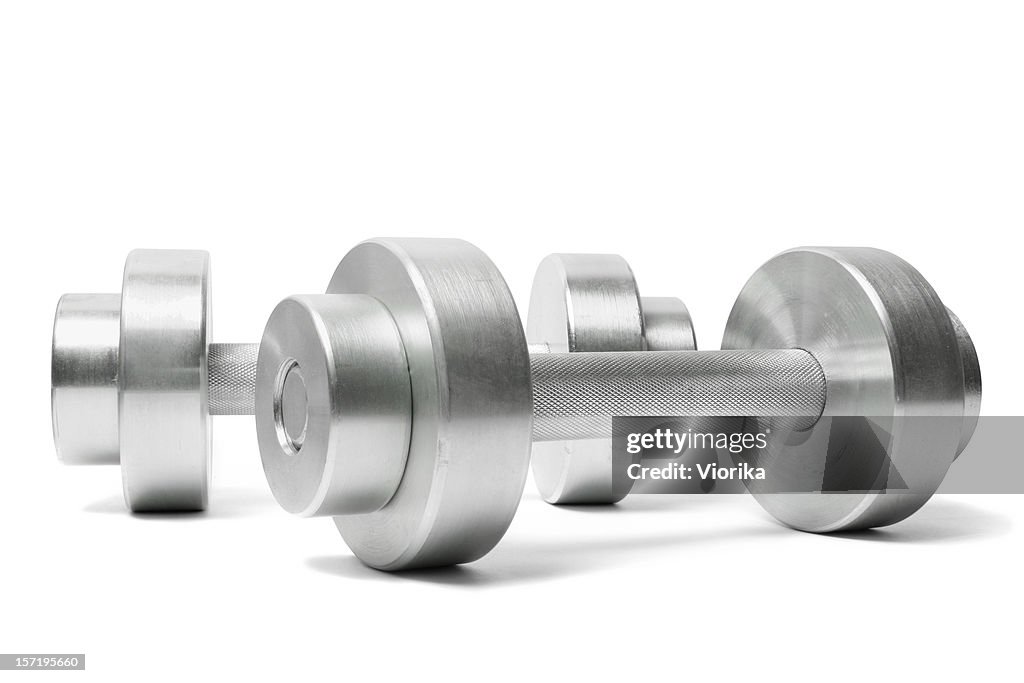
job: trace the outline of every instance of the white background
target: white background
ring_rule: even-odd
[[[1021,414],[1019,232],[1024,222],[1024,15],[1015,2],[811,2],[219,2],[5,2],[0,9],[0,227],[4,236],[3,414],[6,449],[0,463],[0,652],[87,652],[89,679],[204,679],[234,670],[290,680],[709,678],[769,675],[797,678],[915,675],[989,680],[1019,673],[1022,518],[1020,496],[940,498],[899,526],[854,538],[818,537],[782,529],[746,495],[693,500],[648,495],[607,510],[557,510],[540,502],[531,485],[507,537],[486,559],[458,569],[396,576],[366,570],[350,555],[329,520],[291,519],[266,491],[249,418],[217,421],[213,505],[207,515],[142,520],[124,513],[117,468],[67,468],[57,464],[49,434],[49,338],[54,304],[64,291],[117,291],[124,257],[132,247],[204,248],[213,252],[216,340],[255,341],[272,306],[286,294],[322,291],[340,257],[359,240],[378,235],[459,236],[473,241],[495,259],[524,309],[533,268],[550,251],[619,252],[631,261],[645,295],[681,295],[692,309],[702,348],[716,348],[733,298],[753,269],[784,248],[806,244],[867,245],[889,249],[914,262],[967,325],[981,353],[987,414]]]

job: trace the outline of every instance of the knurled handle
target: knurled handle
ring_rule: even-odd
[[[533,441],[556,441],[609,436],[612,416],[792,416],[796,428],[812,426],[822,412],[825,400],[825,376],[812,354],[797,349],[777,350],[612,352],[531,353],[534,425]],[[255,370],[259,344],[211,344],[209,348],[209,403],[211,415],[254,415]]]
[[[804,350],[778,350],[531,353],[533,396],[533,441],[554,441],[610,436],[612,416],[694,416],[791,416],[796,429],[813,426],[825,404],[825,377],[816,359]]]
[[[254,403],[256,376],[256,365],[259,345],[254,343],[214,343],[209,345],[208,354],[208,384],[209,414],[214,415],[254,415]]]

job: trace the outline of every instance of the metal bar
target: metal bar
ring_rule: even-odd
[[[777,350],[622,352],[587,352],[531,354],[533,394],[534,442],[610,437],[612,416],[710,417],[715,416],[790,416],[796,429],[813,426],[825,404],[825,377],[816,359],[804,350]]]
[[[259,345],[240,343],[215,343],[209,345],[208,358],[208,378],[209,414],[214,415],[254,415],[254,402],[256,378],[256,364]]]

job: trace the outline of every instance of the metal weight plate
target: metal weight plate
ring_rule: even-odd
[[[407,356],[412,398],[412,421],[408,456],[403,478],[393,497],[382,509],[367,514],[336,516],[334,521],[347,544],[362,562],[385,571],[471,562],[487,553],[505,533],[521,498],[529,461],[532,423],[529,358],[520,320],[511,293],[496,267],[478,248],[457,239],[379,239],[359,244],[343,258],[328,287],[328,294],[367,294],[384,304],[396,324]]]
[[[396,325],[382,302],[362,294],[291,296],[276,306],[267,323],[257,359],[255,408],[257,436],[264,470],[274,497],[286,511],[305,516],[329,516],[374,512],[388,503],[402,480],[408,454],[411,419],[410,379],[407,360]]]
[[[118,350],[120,330],[120,296],[116,294],[66,294],[60,300],[55,314],[52,345],[51,404],[54,441],[58,457],[63,463],[71,465],[119,464],[118,407]]]
[[[205,509],[208,501],[210,442],[208,402],[207,350],[210,321],[209,255],[204,251],[136,250],[127,257],[121,297],[118,377],[120,458],[125,499],[132,511],[188,511]]]
[[[966,375],[980,376],[976,366],[965,373],[957,332],[945,306],[922,276],[905,261],[885,251],[862,248],[803,248],[784,252],[761,267],[744,286],[728,319],[722,349],[805,349],[817,358],[826,376],[826,402],[822,420],[799,439],[763,462],[773,473],[771,489],[759,481],[748,482],[749,490],[768,512],[790,527],[815,532],[864,529],[896,523],[913,513],[934,493],[960,448],[965,423]],[[838,457],[849,472],[856,472],[858,460],[876,457],[880,443],[887,446],[887,489],[848,490],[840,480],[816,493],[796,481],[822,481]],[[863,427],[836,431],[836,417],[863,420]],[[796,485],[787,488],[786,477]]]
[[[553,254],[542,260],[534,278],[527,322],[527,338],[532,348],[545,349],[551,352],[675,350],[692,350],[696,348],[694,332],[688,311],[680,300],[672,298],[641,298],[631,269],[621,256],[603,254]],[[629,491],[612,490],[612,446],[610,438],[535,443],[533,447],[532,467],[535,481],[543,498],[552,504],[606,504],[619,502]]]

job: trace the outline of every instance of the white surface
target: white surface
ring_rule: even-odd
[[[131,247],[205,248],[213,251],[216,340],[254,341],[275,302],[293,292],[322,292],[339,258],[359,239],[377,235],[460,236],[491,253],[524,306],[534,266],[550,251],[618,251],[630,260],[645,295],[681,295],[695,316],[701,347],[716,348],[733,298],[748,275],[776,251],[801,244],[862,244],[890,249],[914,262],[969,327],[983,362],[986,414],[1020,414],[1019,232],[1024,221],[1024,51],[1022,9],[1013,3],[517,3],[4,3],[0,9],[0,225],[6,234],[4,293],[7,451],[0,461],[0,652],[86,652],[90,680],[204,679],[233,670],[292,680],[499,679],[708,678],[776,674],[786,678],[910,675],[990,679],[1017,669],[1021,600],[1021,496],[940,498],[904,524],[857,538],[816,537],[780,529],[747,497],[684,500],[648,496],[605,511],[552,510],[530,492],[502,545],[477,564],[449,571],[393,577],[365,570],[351,558],[329,520],[294,520],[276,508],[265,488],[248,419],[218,419],[213,507],[206,517],[133,518],[123,512],[117,469],[60,467],[49,435],[49,340],[53,306],[64,291],[117,291],[124,257]]]

